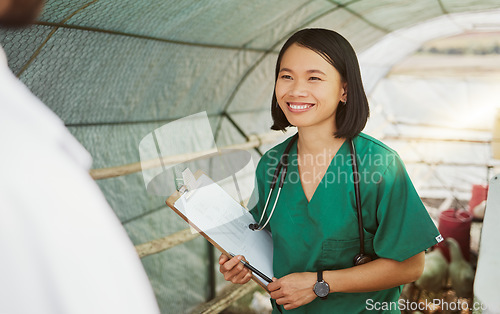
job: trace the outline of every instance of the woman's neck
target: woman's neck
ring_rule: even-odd
[[[335,128],[333,127],[326,130],[325,128],[303,127],[299,127],[298,130],[299,136],[297,146],[299,154],[317,154],[326,153],[330,152],[334,154],[340,147],[343,143],[345,139],[343,138],[337,138],[334,136]]]

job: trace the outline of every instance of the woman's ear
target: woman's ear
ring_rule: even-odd
[[[341,101],[345,103],[347,100],[347,84],[345,81],[342,86],[342,90]]]

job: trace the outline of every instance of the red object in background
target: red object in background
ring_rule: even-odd
[[[440,213],[439,220],[439,231],[444,238],[450,237],[456,239],[460,246],[463,256],[466,261],[469,261],[470,257],[470,233],[471,221],[473,217],[471,212],[463,210],[448,209]],[[442,241],[438,246],[447,260],[450,261],[450,257],[448,249]]]
[[[471,198],[469,202],[469,210],[472,214],[474,208],[478,205],[483,201],[487,199],[488,190],[488,186],[480,185],[473,185],[472,188],[472,194]]]

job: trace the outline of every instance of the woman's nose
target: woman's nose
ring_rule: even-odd
[[[297,80],[298,81],[294,81],[289,91],[289,95],[291,96],[298,97],[304,97],[308,95],[308,91],[304,83]]]

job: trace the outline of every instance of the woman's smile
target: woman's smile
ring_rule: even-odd
[[[298,113],[305,112],[309,110],[314,107],[315,104],[313,103],[293,102],[287,102],[287,106],[289,111],[293,113]]]

